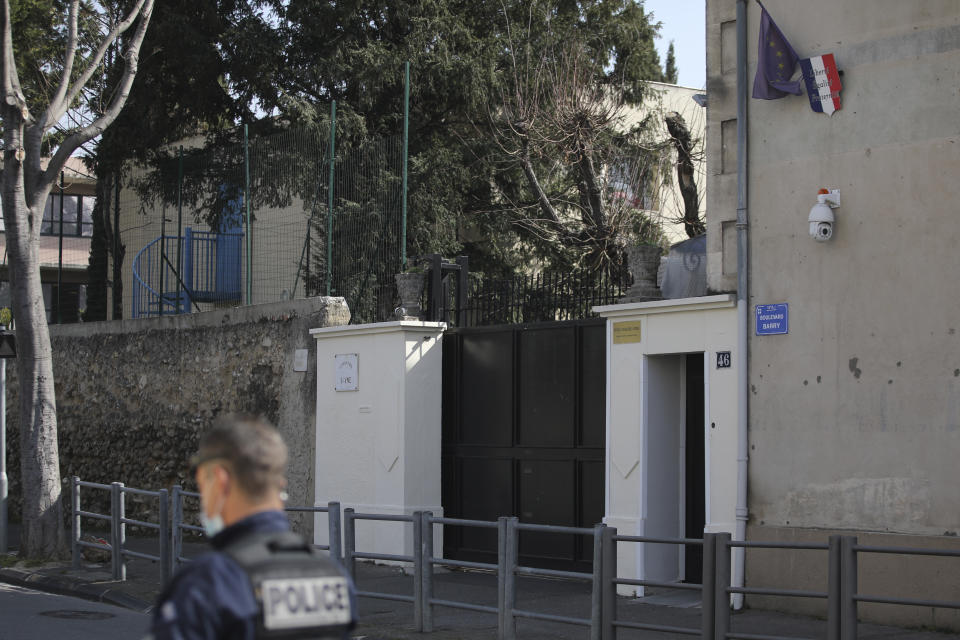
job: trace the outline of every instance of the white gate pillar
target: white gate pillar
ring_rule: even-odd
[[[732,294],[593,307],[595,312],[607,319],[607,414],[605,524],[617,527],[619,535],[679,538],[684,530],[682,500],[685,493],[681,441],[686,422],[683,385],[679,359],[682,354],[703,353],[705,360],[704,383],[704,465],[705,533],[733,532],[735,524],[737,452],[736,352],[725,363],[718,362],[717,353],[734,351],[736,340],[736,302]],[[660,545],[621,544],[617,553],[619,578],[671,580],[681,572],[676,548]],[[643,589],[620,584],[617,591],[622,595],[643,594]]]
[[[317,386],[315,500],[318,507],[333,499],[360,512],[408,515],[420,510],[429,510],[441,517],[441,437],[442,335],[445,323],[409,321],[322,328],[310,330],[317,343]],[[412,554],[412,526],[408,523],[360,521],[356,526],[357,551],[396,554]],[[327,544],[326,520],[321,514],[315,524],[315,544]]]

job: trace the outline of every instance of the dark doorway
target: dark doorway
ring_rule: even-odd
[[[705,523],[705,445],[704,357],[703,353],[686,354],[685,450],[685,537],[702,539]],[[685,582],[700,583],[702,579],[703,560],[702,547],[698,545],[685,545]]]
[[[590,527],[602,521],[604,506],[605,386],[605,324],[603,320],[578,321],[454,329],[445,334],[443,344],[443,508],[448,517],[493,521],[502,516],[517,516],[521,522],[581,527]],[[527,566],[587,570],[593,562],[589,537],[530,532],[521,532],[520,561]],[[495,530],[447,526],[443,535],[446,557],[485,562],[496,562],[497,539]]]

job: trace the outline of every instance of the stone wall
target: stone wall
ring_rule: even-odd
[[[219,413],[240,411],[260,414],[279,427],[290,449],[289,505],[313,505],[316,379],[315,347],[309,329],[347,324],[350,315],[343,298],[312,298],[303,300],[160,318],[51,326],[57,401],[60,461],[66,508],[69,504],[69,478],[76,475],[83,480],[104,483],[119,481],[133,487],[154,490],[178,484],[195,491],[187,460],[196,450],[198,437]],[[18,388],[15,361],[8,361],[7,420],[11,518],[19,519],[20,495]],[[107,513],[110,505],[106,493],[89,489],[83,495],[84,507]],[[309,355],[305,372],[294,371],[294,356],[297,349],[305,349]],[[137,518],[139,500],[128,497],[128,513]],[[300,518],[305,533],[309,533],[311,518]]]

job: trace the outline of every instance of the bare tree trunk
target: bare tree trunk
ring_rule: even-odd
[[[529,144],[529,140],[523,140],[523,153],[521,157],[521,164],[531,190],[536,196],[541,209],[545,218],[554,224],[559,226],[560,222],[559,217],[550,200],[544,191],[539,181],[530,159],[528,148]]]
[[[606,217],[603,204],[602,193],[591,153],[581,141],[577,145],[577,162],[582,181],[580,188],[586,190],[582,195],[589,206],[589,214],[595,228],[600,232],[606,228]]]
[[[692,145],[691,135],[685,121],[679,113],[671,112],[664,118],[677,154],[677,168],[678,184],[684,204],[684,210],[683,221],[687,235],[691,238],[705,233],[705,225],[699,214],[699,200],[697,187],[695,179],[695,169],[691,153]]]
[[[15,251],[10,246],[10,263],[12,271],[23,275],[11,281],[14,317],[17,318],[18,377],[21,382],[19,398],[20,415],[29,419],[20,421],[21,484],[23,491],[23,507],[20,554],[25,557],[36,558],[64,556],[67,550],[61,496],[62,489],[59,466],[56,404],[51,347],[40,280],[36,244]],[[39,221],[42,209],[34,214]]]
[[[31,170],[22,159],[31,157],[25,147],[35,147],[35,157],[39,158],[39,138],[23,140],[23,119],[18,109],[5,104],[4,113],[6,147],[2,183],[3,210],[8,252],[13,311],[17,332],[19,395],[22,504],[23,508],[20,553],[22,557],[45,558],[65,555],[67,549],[63,522],[52,355],[40,276],[38,244],[35,240],[42,220],[43,206],[50,188],[36,193],[29,207],[23,189],[30,176],[39,174],[39,162]]]
[[[136,0],[123,22],[113,25],[79,74],[72,73],[79,43],[78,26],[81,0],[70,0],[62,75],[47,107],[33,115],[22,90],[16,69],[10,13],[10,0],[2,0],[2,47],[0,51],[0,83],[3,93],[0,109],[3,124],[4,164],[0,180],[12,295],[13,314],[17,329],[23,518],[21,533],[20,556],[39,559],[66,554],[58,452],[56,403],[51,348],[39,267],[39,236],[45,202],[56,178],[69,157],[85,143],[99,136],[116,118],[128,98],[138,64],[138,58],[155,0]],[[136,23],[126,51],[124,73],[108,108],[88,125],[75,127],[63,140],[44,169],[41,164],[41,144],[44,134],[58,123],[80,97],[85,86],[95,76],[110,45]]]

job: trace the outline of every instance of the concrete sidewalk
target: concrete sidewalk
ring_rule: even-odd
[[[28,567],[23,564],[0,569],[0,581],[109,603],[140,611],[150,611],[159,591],[160,573],[158,563],[133,558],[127,562],[127,581],[112,581],[109,564],[84,563],[80,569],[71,569],[70,562]],[[363,596],[360,600],[360,625],[353,636],[370,640],[396,640],[414,638],[425,640],[489,640],[497,637],[497,616],[493,614],[434,606],[434,632],[426,635],[413,630],[413,604]],[[550,614],[587,618],[590,614],[590,585],[578,581],[518,578],[517,608]],[[643,599],[623,598],[618,599],[618,619],[657,625],[675,626],[698,630],[700,623],[699,598],[697,592],[664,591]],[[734,632],[805,638],[826,638],[825,622],[813,618],[748,609],[733,615],[732,628]],[[439,571],[435,576],[434,598],[495,607],[497,595],[496,578],[491,572]],[[399,568],[357,562],[357,584],[358,590],[410,596],[413,590],[412,577]],[[523,640],[572,639],[587,640],[590,631],[584,627],[519,618],[517,637]],[[897,628],[861,623],[858,637],[864,640],[937,640],[960,639],[960,635]],[[618,639],[644,639],[677,638],[679,634],[619,629]],[[156,538],[131,538],[127,541],[131,550],[157,554]],[[206,544],[186,543],[184,553],[188,557],[206,551]]]

